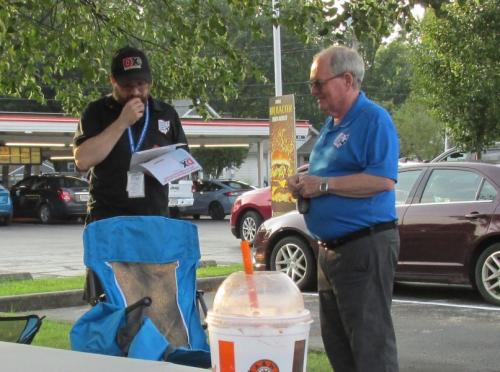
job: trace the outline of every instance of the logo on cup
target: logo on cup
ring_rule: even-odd
[[[279,372],[279,368],[276,363],[270,360],[265,359],[261,360],[260,360],[253,363],[249,370],[249,372]]]

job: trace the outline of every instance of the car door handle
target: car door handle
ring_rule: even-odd
[[[483,217],[487,216],[486,215],[478,212],[472,212],[470,213],[465,215],[465,218],[472,219]]]

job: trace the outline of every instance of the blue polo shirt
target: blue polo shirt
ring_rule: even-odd
[[[388,112],[367,98],[364,93],[360,92],[359,96],[343,119],[338,125],[334,126],[332,117],[328,118],[320,132],[319,136],[310,156],[309,175],[332,177],[363,173],[397,180],[399,148],[399,142],[396,129]],[[357,230],[380,223],[396,220],[395,197],[395,191],[380,192],[372,197],[362,198],[353,198],[330,194],[312,198],[309,211],[304,217],[308,228],[317,238],[325,241],[340,237]]]

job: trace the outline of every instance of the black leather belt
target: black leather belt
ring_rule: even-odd
[[[319,241],[320,246],[329,249],[334,249],[349,242],[383,231],[392,229],[397,227],[397,220],[393,221],[387,222],[377,224],[366,228],[361,229],[332,240],[325,242]]]

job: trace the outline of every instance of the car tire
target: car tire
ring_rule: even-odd
[[[200,219],[200,214],[193,214],[193,219],[198,220]]]
[[[500,243],[497,243],[490,246],[482,252],[477,261],[475,267],[475,284],[482,297],[488,302],[500,306],[500,276],[499,278],[500,270]]]
[[[209,209],[209,215],[212,219],[217,220],[223,220],[225,216],[224,210],[222,206],[219,202],[214,202],[210,204]]]
[[[53,216],[52,211],[49,205],[50,204],[42,204],[38,209],[38,214],[37,212],[38,218],[42,224],[49,224],[53,222]]]
[[[240,221],[239,226],[239,235],[242,240],[246,240],[252,244],[255,238],[257,230],[262,223],[264,219],[255,211],[247,211],[243,216]]]
[[[316,281],[316,262],[310,246],[301,238],[297,236],[288,236],[278,241],[273,248],[270,262],[271,270],[283,272],[291,278],[300,290],[309,289],[313,287]]]

